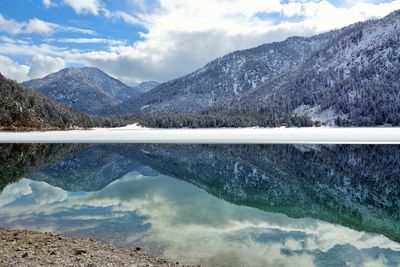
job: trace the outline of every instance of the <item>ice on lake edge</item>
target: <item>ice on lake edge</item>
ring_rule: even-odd
[[[41,132],[37,131],[29,132],[0,132],[0,143],[166,143],[221,144],[330,144],[400,144],[400,128],[380,127],[382,128],[338,128],[330,127],[288,128],[246,128],[180,129],[165,129],[145,128],[134,124],[118,128],[94,128],[90,130],[53,131]]]

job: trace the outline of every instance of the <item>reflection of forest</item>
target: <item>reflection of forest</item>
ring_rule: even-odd
[[[0,193],[7,184],[14,182],[23,177],[25,177],[55,161],[63,158],[67,155],[78,150],[84,146],[82,145],[60,144],[0,144]]]
[[[396,241],[400,241],[400,177],[400,146],[354,145],[333,145],[329,146],[281,145],[94,145],[85,147],[74,145],[1,145],[2,186],[23,176],[31,179],[43,181],[68,191],[96,191],[129,172],[135,170],[147,175],[160,173],[190,182],[204,189],[211,194],[234,203],[258,208],[262,210],[287,214],[291,217],[311,217],[365,231],[381,233]]]

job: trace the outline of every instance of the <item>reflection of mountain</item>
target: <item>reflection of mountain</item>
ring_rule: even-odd
[[[38,181],[44,181],[50,184],[61,188],[67,191],[97,191],[128,173],[135,170],[143,174],[150,176],[157,173],[134,159],[129,159],[122,154],[123,146],[96,145],[87,147],[52,164],[31,175],[29,178]]]
[[[250,145],[236,146],[225,146],[169,145],[161,146],[145,146],[131,154],[138,155],[139,151],[145,151],[140,157],[142,161],[159,172],[185,180],[205,189],[210,193],[233,203],[254,207],[268,211],[284,213],[291,217],[311,217],[347,226],[355,229],[381,233],[395,240],[400,240],[400,180],[400,146],[302,146],[275,145],[255,146]]]
[[[129,172],[135,170],[146,175],[161,173],[188,181],[204,189],[211,194],[237,204],[254,207],[262,210],[287,214],[290,218],[311,217],[365,231],[381,233],[396,241],[400,241],[400,177],[400,146],[339,145],[335,146],[246,145],[239,146],[233,145],[222,146],[206,145],[99,145],[85,148],[34,173],[29,178],[46,182],[69,191],[96,191]]]
[[[7,184],[14,182],[27,175],[51,163],[51,162],[64,157],[68,154],[79,149],[83,145],[75,145],[53,144],[49,145],[37,144],[0,144],[0,193]]]

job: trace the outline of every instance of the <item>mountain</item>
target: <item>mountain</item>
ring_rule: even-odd
[[[222,113],[253,112],[291,113],[301,115],[307,114],[314,119],[331,124],[363,126],[391,124],[397,126],[400,122],[400,103],[398,82],[400,74],[400,10],[382,19],[353,24],[347,27],[311,37],[292,37],[282,42],[266,44],[247,50],[234,52],[211,62],[191,74],[162,84],[154,89],[120,105],[115,110],[126,113],[171,112],[218,112]]]
[[[299,114],[309,113],[313,118],[328,121],[332,121],[339,116],[339,124],[362,126],[385,125],[383,124],[400,125],[400,89],[399,85],[400,71],[400,10],[380,20],[366,22],[354,25],[351,30],[344,32],[326,47],[316,53],[305,62],[290,71],[279,76],[240,98],[236,102],[236,108],[247,110],[254,110],[263,109],[269,111],[293,112]]]
[[[140,96],[136,99],[125,103],[121,105],[120,111],[126,113],[149,112],[197,112],[206,110],[219,105],[229,104],[238,96],[252,89],[256,88],[267,81],[273,78],[278,74],[286,71],[303,62],[314,53],[319,50],[338,35],[340,31],[331,31],[331,32],[309,38],[292,37],[282,42],[267,44],[247,50],[234,52],[211,62],[202,68],[188,75],[162,84],[156,88]]]
[[[86,113],[97,114],[103,109],[110,108],[130,99],[134,98],[141,94],[146,88],[150,88],[152,84],[142,86],[145,89],[131,87],[118,80],[113,78],[97,68],[85,67],[81,68],[67,68],[63,69],[58,72],[50,74],[43,78],[28,81],[23,83],[25,87],[30,88],[43,94],[61,103]]]
[[[162,83],[155,81],[145,81],[147,82],[143,82],[134,87],[136,90],[142,94],[143,93],[145,93],[160,85]]]
[[[19,129],[67,129],[75,126],[82,127],[105,126],[111,126],[124,125],[125,122],[114,119],[90,116],[75,110],[56,102],[41,94],[25,88],[13,81],[6,79],[0,73],[0,129],[8,129],[12,130]]]

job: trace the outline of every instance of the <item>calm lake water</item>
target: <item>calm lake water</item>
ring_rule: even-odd
[[[400,266],[400,146],[348,145],[97,145],[0,145],[0,226],[57,232],[72,236],[93,237],[124,247],[140,247],[153,253],[185,263],[209,266]]]

